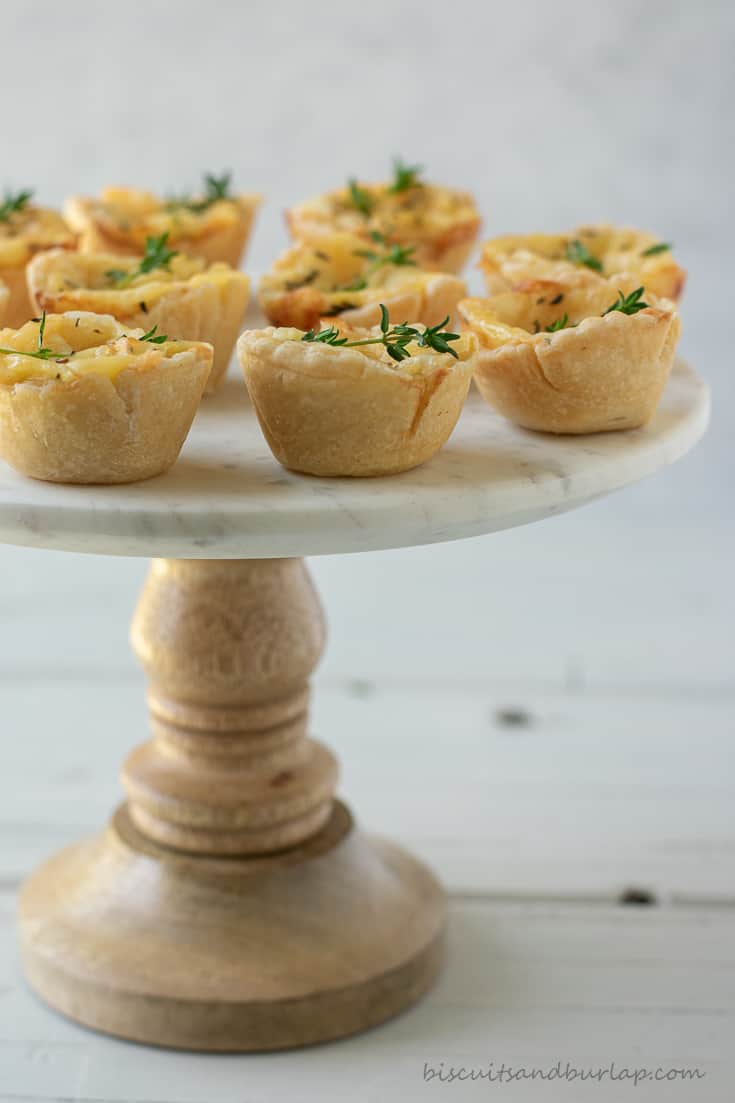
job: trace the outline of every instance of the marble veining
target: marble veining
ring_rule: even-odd
[[[473,390],[449,444],[430,462],[402,475],[373,479],[319,479],[287,472],[273,459],[261,433],[239,372],[233,370],[218,394],[203,402],[177,464],[165,475],[142,483],[116,487],[77,487],[48,484],[24,478],[3,464],[0,469],[0,543],[104,554],[204,558],[258,558],[345,553],[447,541],[512,527],[567,510],[642,478],[677,460],[697,442],[707,426],[709,403],[707,387],[690,365],[678,360],[655,418],[645,429],[581,437],[557,437],[520,430],[494,413]]]

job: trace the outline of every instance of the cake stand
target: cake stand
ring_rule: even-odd
[[[130,753],[121,775],[127,798],[102,834],[60,852],[34,874],[22,890],[19,917],[24,966],[32,987],[53,1007],[90,1027],[144,1043],[209,1050],[265,1050],[319,1042],[366,1028],[398,1012],[428,989],[440,966],[445,915],[443,892],[428,870],[399,846],[364,836],[335,794],[337,767],[330,751],[307,735],[308,680],[324,644],[324,617],[301,557],[447,541],[508,528],[568,510],[658,470],[690,450],[707,426],[708,390],[691,367],[677,363],[654,421],[643,430],[561,439],[514,428],[472,394],[451,441],[433,461],[405,475],[367,480],[324,480],[290,474],[270,457],[240,379],[228,380],[219,394],[204,403],[177,465],[165,476],[129,487],[68,487],[43,484],[0,470],[0,542],[111,555],[155,556],[132,626],[132,644],[148,676],[152,737]]]

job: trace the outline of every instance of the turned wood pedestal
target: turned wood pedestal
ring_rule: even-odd
[[[445,905],[438,883],[422,865],[395,845],[362,836],[346,807],[334,798],[338,767],[331,753],[308,735],[309,676],[321,653],[326,629],[318,599],[301,559],[240,561],[154,560],[132,627],[132,644],[150,680],[149,701],[153,738],[132,751],[122,770],[127,798],[101,836],[66,850],[41,868],[25,886],[19,907],[23,958],[30,983],[53,1006],[86,1025],[128,1038],[167,1046],[221,1050],[264,1050],[319,1042],[366,1028],[398,1012],[428,989],[440,965]]]
[[[432,874],[398,846],[363,835],[335,793],[338,771],[332,754],[308,733],[309,678],[324,644],[324,620],[301,556],[413,545],[477,535],[552,516],[641,478],[676,460],[697,442],[708,421],[708,392],[693,369],[678,363],[653,421],[643,430],[558,439],[517,430],[472,394],[449,443],[432,462],[398,477],[358,480],[304,478],[281,469],[269,455],[241,384],[231,380],[199,412],[181,458],[168,475],[128,487],[67,487],[33,482],[0,468],[0,542],[117,555],[156,556],[133,622],[132,644],[148,677],[152,737],[130,753],[121,775],[127,799],[101,835],[64,850],[31,876],[20,897],[20,931],[25,968],[31,985],[50,1005],[90,1027],[147,1043],[210,1050],[266,1050],[318,1042],[369,1027],[405,1008],[431,985],[441,960],[445,900]],[[99,738],[105,737],[105,714],[99,716]],[[391,610],[375,609],[388,623]],[[131,731],[131,745],[145,736]]]

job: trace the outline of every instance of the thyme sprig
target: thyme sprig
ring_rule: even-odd
[[[381,247],[381,251],[366,249],[356,250],[355,255],[367,258],[370,262],[363,276],[358,277],[349,284],[338,289],[346,291],[361,291],[367,287],[369,278],[382,267],[391,265],[396,266],[415,266],[416,262],[413,258],[416,246],[401,246],[396,243],[389,243],[383,234],[378,231],[373,231],[369,234],[373,241]]]
[[[641,257],[649,257],[658,255],[662,253],[670,251],[673,247],[671,243],[664,242],[660,242],[650,246],[641,252]]]
[[[422,181],[419,178],[424,169],[422,165],[407,165],[398,156],[393,162],[394,177],[392,182],[388,189],[389,194],[396,194],[422,185]]]
[[[620,312],[627,315],[633,315],[645,309],[650,305],[641,299],[645,289],[641,286],[626,296],[619,290],[617,299],[600,315],[603,317],[612,312]],[[543,328],[545,333],[555,333],[570,326],[568,315],[566,313],[560,318]],[[572,328],[577,323],[572,323]]]
[[[640,299],[644,292],[643,285],[626,296],[619,289],[617,300],[606,309],[603,313],[603,317],[612,312],[618,311],[627,315],[633,315],[642,310],[646,309],[650,305]]]
[[[169,340],[168,335],[162,334],[157,334],[157,323],[150,330],[141,337],[136,339],[142,342],[148,342],[154,344],[162,344]]]
[[[232,175],[231,171],[226,171],[219,177],[209,173],[204,173],[205,193],[205,197],[210,203],[229,198]]]
[[[390,243],[381,232],[374,230],[369,234],[372,240],[382,248],[381,252],[369,249],[356,251],[356,255],[362,256],[372,261],[371,266],[375,269],[386,265],[407,266],[415,266],[417,262],[413,258],[416,246],[401,246],[396,243]]]
[[[158,268],[168,268],[172,259],[178,255],[178,251],[169,249],[167,244],[169,235],[167,231],[156,237],[146,237],[144,255],[137,267],[131,270],[114,269],[106,271],[105,275],[112,279],[117,290],[127,287],[138,277]]]
[[[384,304],[380,304],[381,317],[380,328],[381,336],[352,341],[342,335],[334,325],[322,330],[312,329],[303,334],[301,341],[327,344],[334,347],[355,347],[376,344],[382,344],[391,358],[398,362],[408,359],[411,355],[406,346],[413,342],[424,348],[429,348],[436,352],[448,353],[458,360],[458,355],[449,343],[460,339],[460,335],[446,331],[442,328],[449,322],[449,316],[434,327],[428,327],[423,330],[410,326],[405,323],[391,326],[388,311]]]
[[[39,323],[39,330],[37,342],[37,349],[29,352],[11,348],[0,347],[0,353],[10,355],[18,355],[30,357],[45,361],[54,361],[58,363],[64,363],[69,359],[69,355],[44,346],[44,342],[46,322],[46,311],[44,310],[40,318],[31,320]],[[147,333],[136,339],[154,344],[161,344],[169,340],[167,335],[157,334],[157,325],[155,325]]]
[[[355,178],[348,179],[348,195],[350,203],[365,217],[369,217],[372,211],[374,205],[374,201],[370,194],[363,188],[359,184]]]
[[[0,222],[5,222],[9,220],[12,215],[21,211],[24,209],[34,194],[32,190],[22,190],[15,194],[6,191],[2,204],[0,204]]]
[[[20,355],[34,358],[46,361],[54,360],[58,362],[62,362],[68,359],[68,355],[44,346],[44,341],[46,321],[46,311],[44,310],[40,319],[31,319],[39,324],[39,330],[36,350],[28,352],[16,349],[4,347],[0,348],[0,353],[11,355]]]
[[[603,265],[587,248],[579,239],[573,239],[567,243],[566,255],[566,259],[575,264],[585,266],[599,273],[603,273]]]
[[[341,337],[339,329],[333,325],[320,330],[312,329],[305,332],[302,336],[301,341],[306,342],[319,343],[328,344],[332,346],[344,346],[348,345],[348,337]]]
[[[221,200],[232,198],[230,190],[231,185],[232,173],[228,171],[219,176],[208,173],[203,175],[204,187],[204,193],[202,197],[196,199],[186,195],[178,197],[174,196],[166,204],[167,210],[175,210],[180,207],[195,213],[203,213],[214,203]]]
[[[65,354],[44,346],[44,341],[46,322],[46,313],[44,309],[40,319],[31,319],[39,324],[39,330],[36,350],[28,352],[12,348],[0,347],[0,354],[25,356],[45,361],[52,361],[58,363],[68,362],[69,354]],[[155,344],[161,344],[168,341],[168,336],[163,334],[157,335],[157,324],[138,340]]]

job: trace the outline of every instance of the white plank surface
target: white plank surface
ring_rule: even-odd
[[[687,910],[653,911],[609,907],[456,901],[452,907],[449,964],[438,986],[425,1001],[396,1020],[365,1035],[313,1050],[255,1057],[217,1057],[167,1053],[116,1042],[86,1032],[45,1010],[24,987],[14,953],[9,908],[0,913],[0,999],[3,1012],[0,1041],[0,1099],[87,1103],[264,1103],[288,1098],[297,1101],[495,1098],[523,1101],[654,1099],[725,1102],[730,1099],[732,1067],[725,1059],[735,1028],[735,965],[731,914]],[[543,1069],[569,1061],[577,1067],[698,1068],[705,1076],[694,1083],[614,1085],[516,1083],[499,1086],[485,1082],[444,1084],[424,1081],[424,1064],[486,1068],[492,1063]]]
[[[342,792],[367,829],[400,838],[430,862],[453,892],[506,896],[615,900],[628,887],[643,887],[664,902],[718,901],[735,903],[735,821],[731,762],[734,719],[731,700],[681,699],[671,702],[619,695],[573,693],[504,695],[459,689],[369,688],[360,682],[344,688],[324,686],[316,696],[313,728],[338,752],[343,768]],[[6,737],[0,744],[0,775],[6,782],[0,813],[0,876],[10,885],[59,844],[98,829],[121,796],[117,768],[132,744],[147,736],[141,682],[82,685],[48,681],[2,688]],[[510,705],[530,718],[527,726],[508,725],[501,718]]]
[[[138,679],[108,676],[99,683],[28,676],[2,689],[5,740],[0,745],[4,797],[0,811],[0,1099],[92,1103],[259,1103],[272,1100],[363,1100],[479,1097],[489,1084],[424,1082],[424,1064],[486,1068],[489,1062],[543,1069],[568,1060],[576,1067],[697,1067],[706,1075],[695,1083],[666,1084],[666,1099],[727,1101],[733,1069],[726,1056],[735,1021],[735,971],[732,780],[728,767],[732,717],[730,699],[560,692],[504,695],[472,689],[355,682],[321,687],[314,710],[314,728],[327,736],[343,758],[345,791],[365,825],[399,837],[434,864],[452,892],[451,952],[443,980],[430,998],[395,1022],[357,1039],[300,1053],[247,1058],[168,1054],[101,1039],[46,1011],[24,987],[16,957],[11,898],[22,873],[52,849],[100,826],[117,795],[116,763],[146,726]],[[502,1085],[504,1099],[621,1100],[633,1086],[563,1084],[563,1089],[534,1082]],[[623,889],[654,892],[659,904],[646,908],[615,904]],[[632,1098],[663,1098],[661,1084],[641,1083]],[[522,711],[530,722],[508,724],[508,714]],[[103,704],[107,705],[105,729],[96,726]]]

